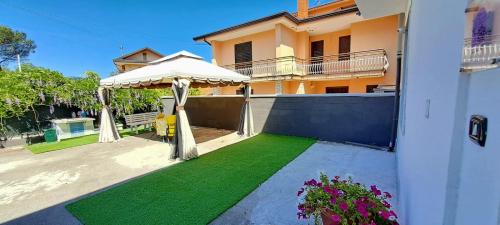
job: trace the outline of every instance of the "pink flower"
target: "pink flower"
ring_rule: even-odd
[[[305,211],[305,207],[304,204],[299,204],[298,206],[298,210],[303,211],[301,212]]]
[[[334,188],[330,188],[329,186],[324,186],[323,189],[324,191],[334,197],[338,197],[342,194],[341,193],[338,189]]]
[[[390,208],[391,206],[387,201],[383,200],[382,204],[383,202],[383,204],[386,208]]]
[[[299,221],[301,218],[306,219],[307,218],[306,214],[298,212],[297,214]]]
[[[388,199],[392,198],[392,196],[389,192],[384,192],[385,197],[390,198]]]
[[[341,202],[339,203],[339,207],[342,211],[346,212],[348,210],[348,206],[346,202]]]
[[[373,185],[369,188],[371,188],[372,193],[376,194],[374,195],[377,196],[381,195],[381,191],[378,189],[377,189],[376,185]]]
[[[297,196],[299,196],[304,192],[304,188],[302,188],[297,192]]]
[[[367,218],[369,215],[368,210],[367,212],[366,208],[362,207],[357,207],[357,211],[364,217]]]
[[[330,200],[330,201],[332,204],[336,204],[336,198],[334,197],[333,196]]]
[[[388,213],[390,212],[383,210],[385,211],[379,211],[379,214],[383,219],[388,220],[391,215],[391,213]]]
[[[330,217],[332,221],[334,224],[339,224],[341,220],[341,217],[338,215],[334,214]]]
[[[390,210],[389,213],[396,218],[398,218],[397,214],[392,210]]]
[[[357,211],[364,217],[367,218],[369,214],[367,210],[366,209],[367,204],[365,203],[361,200],[355,200],[354,202],[356,206]]]
[[[318,184],[316,180],[315,179],[311,179],[311,180],[305,182],[304,185],[309,186],[316,186]]]

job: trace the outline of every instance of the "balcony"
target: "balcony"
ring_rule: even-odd
[[[461,71],[464,72],[469,72],[478,71],[482,70],[495,68],[499,67],[500,61],[500,36],[496,35],[497,36],[485,36],[465,39],[465,45],[463,49],[463,53]]]
[[[306,80],[323,79],[345,79],[361,77],[379,77],[384,76],[385,72],[389,66],[385,50],[381,49],[336,55],[316,57],[308,59],[301,59],[293,56],[241,63],[223,66],[225,68],[232,70],[241,74],[251,76],[253,81],[283,80],[302,79]]]

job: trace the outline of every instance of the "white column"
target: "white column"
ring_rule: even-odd
[[[282,81],[275,81],[275,94],[280,95],[282,94]]]
[[[304,82],[302,79],[299,83],[299,85],[297,89],[296,94],[305,94]]]

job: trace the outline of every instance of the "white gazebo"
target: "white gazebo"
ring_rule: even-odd
[[[249,100],[251,91],[250,83],[250,77],[222,68],[204,61],[201,57],[185,51],[179,52],[151,62],[150,65],[100,80],[99,94],[103,107],[101,118],[99,142],[112,142],[120,139],[109,104],[110,90],[120,88],[163,88],[171,86],[176,106],[176,113],[177,117],[176,126],[176,133],[174,143],[175,147],[171,154],[171,158],[179,158],[183,160],[187,160],[198,156],[196,144],[194,139],[184,107],[187,100],[189,87],[228,86],[245,86],[245,92],[244,96],[245,100],[240,117],[239,134],[247,136],[253,135],[253,122],[251,108]]]

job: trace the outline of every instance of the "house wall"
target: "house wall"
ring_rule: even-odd
[[[351,31],[348,29],[340,31],[339,31],[318,35],[310,36],[310,42],[320,41],[323,40],[324,42],[324,54],[325,56],[332,55],[336,55],[340,52],[338,52],[339,42],[339,37],[344,36],[351,35]],[[310,47],[309,50],[307,57],[308,59],[310,56]]]
[[[339,37],[349,35],[351,35],[351,51],[354,52],[378,49],[386,49],[390,66],[384,77],[376,78],[360,78],[345,80],[313,81],[313,87],[306,89],[306,94],[321,94],[325,93],[325,87],[336,86],[349,86],[349,93],[366,93],[366,85],[394,85],[396,77],[396,62],[398,37],[397,33],[398,23],[398,16],[388,16],[386,17],[360,22],[353,23],[349,29],[311,36],[306,32],[296,32],[285,26],[280,24],[276,25],[275,29],[268,31],[222,42],[212,41],[213,58],[212,62],[218,65],[229,65],[234,64],[234,45],[242,42],[252,41],[252,48],[253,60],[273,59],[277,57],[294,56],[305,59],[310,57],[310,46],[311,42],[322,40],[324,41],[324,55],[338,55]],[[258,82],[253,84],[254,90],[256,94],[276,94],[274,82]],[[220,94],[235,94],[236,89],[232,87],[222,88]],[[294,94],[297,92],[292,88],[284,89],[283,94]],[[285,81],[282,83],[299,83],[294,81]]]
[[[137,60],[142,61],[143,59],[143,55],[141,55],[145,52],[146,54],[146,61],[152,61],[161,58],[160,56],[150,51],[142,51],[143,52],[139,52],[128,57],[125,59],[132,60]]]
[[[351,52],[357,52],[378,49],[383,49],[386,51],[388,60],[390,65],[385,75],[385,76],[371,80],[359,79],[355,79],[355,83],[359,82],[365,85],[370,82],[385,85],[394,85],[396,80],[397,58],[398,32],[397,32],[399,20],[397,15],[395,15],[351,24]]]
[[[140,68],[144,66],[144,65],[127,64],[124,64],[125,71],[124,69],[122,72],[123,72],[132,70]],[[122,66],[119,66],[121,71],[122,68]]]
[[[465,13],[467,0],[444,0],[440,1],[423,0],[412,2],[410,15],[407,47],[397,146],[400,211],[400,224],[455,224],[464,225],[469,224],[498,225],[500,221],[500,165],[498,161],[500,157],[499,126],[500,108],[498,104],[500,97],[498,90],[500,83],[499,69],[469,74],[459,72],[464,41]],[[488,134],[485,148],[471,142],[468,137],[468,122],[472,114],[488,116]]]
[[[468,119],[473,115],[482,115],[488,118],[488,133],[486,147],[481,147],[470,141],[467,132],[461,132],[463,139],[463,153],[462,157],[463,161],[459,170],[461,171],[458,184],[459,188],[458,192],[457,207],[455,222],[458,225],[476,224],[495,225],[500,224],[500,176],[498,172],[500,168],[499,162],[500,158],[500,133],[499,129],[500,125],[500,107],[497,102],[500,102],[500,94],[497,89],[500,85],[500,71],[498,69],[467,75],[468,83],[466,114],[463,122],[466,129],[468,126]]]
[[[218,42],[214,47],[217,54],[213,55],[214,58],[217,65],[230,65],[235,63],[235,59],[234,48],[235,44],[243,43],[250,41],[252,42],[252,61],[268,59],[276,57],[275,38],[275,33],[274,29],[267,31],[234,39],[229,40],[222,42]]]
[[[341,8],[342,7],[349,7],[355,5],[355,1],[353,0],[343,0],[345,1],[341,1],[331,4],[326,4],[326,5],[313,8],[309,9],[309,17],[317,16],[323,14],[328,13]]]
[[[153,61],[163,57],[151,51],[147,50],[143,50],[127,57],[124,59],[130,60],[143,61],[143,53],[146,53],[146,61]],[[121,62],[115,62],[115,65],[118,70],[118,71],[123,72],[132,70],[143,67],[145,65],[132,64]]]
[[[313,137],[322,140],[340,142],[353,142],[381,146],[389,146],[393,111],[394,96],[389,94],[373,94],[351,95],[309,95],[275,96],[252,96],[251,102],[254,120],[255,131],[297,136]],[[237,130],[239,122],[239,116],[243,102],[243,96],[228,97],[224,95],[215,97],[192,97],[187,100],[185,108],[191,125]],[[173,106],[173,100],[171,97],[162,99],[166,109],[166,113],[170,113]]]
[[[275,30],[275,42],[276,52],[275,56],[276,58],[289,56],[296,56],[298,48],[296,47],[297,45],[297,32],[296,32],[285,26],[281,24],[277,24]]]

